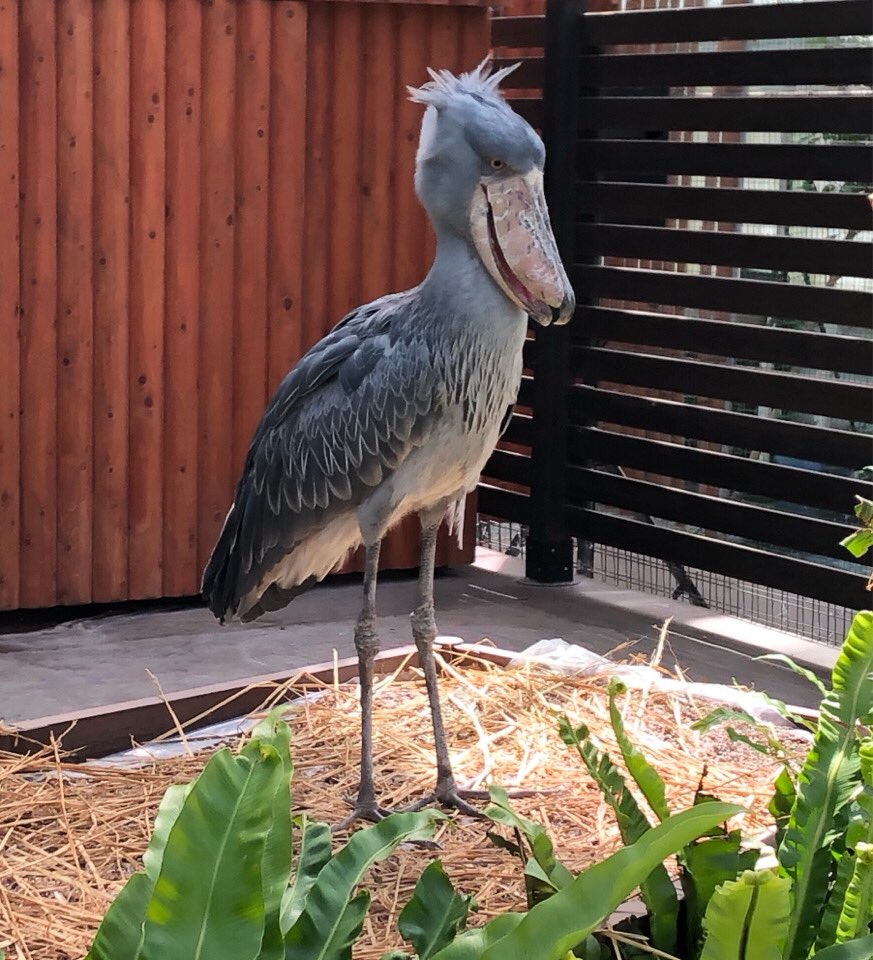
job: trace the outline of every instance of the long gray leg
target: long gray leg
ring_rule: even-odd
[[[366,559],[363,588],[363,605],[355,627],[354,638],[359,667],[361,713],[361,757],[359,793],[353,813],[334,828],[341,829],[357,818],[380,820],[388,813],[376,805],[373,770],[372,709],[373,703],[374,661],[380,645],[376,627],[375,599],[380,548],[381,542],[366,546]]]
[[[448,752],[440,702],[433,646],[437,634],[433,594],[435,555],[438,528],[441,521],[441,514],[435,523],[431,517],[422,516],[422,538],[419,579],[419,603],[411,618],[413,634],[425,678],[431,713],[435,744],[437,767],[437,782],[434,797],[442,803],[455,807],[466,813],[480,815],[477,811],[462,800],[457,789]]]

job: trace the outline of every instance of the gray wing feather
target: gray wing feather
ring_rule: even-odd
[[[442,399],[429,351],[415,333],[415,323],[402,323],[415,301],[407,294],[390,296],[348,315],[332,332],[306,354],[281,383],[266,410],[252,440],[232,509],[204,574],[202,591],[214,613],[221,618],[236,614],[240,599],[260,584],[263,576],[311,532],[324,526],[336,513],[354,509],[373,489],[402,464],[413,449],[426,441]]]

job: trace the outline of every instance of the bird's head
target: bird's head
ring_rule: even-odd
[[[507,297],[542,325],[567,323],[575,308],[575,297],[560,258],[550,224],[543,191],[544,144],[532,127],[509,107],[498,90],[498,84],[514,68],[508,67],[491,74],[486,60],[473,71],[457,76],[447,71],[428,71],[432,79],[419,88],[409,88],[411,99],[426,105],[416,163],[416,192],[438,231],[449,231],[470,241],[491,277]]]

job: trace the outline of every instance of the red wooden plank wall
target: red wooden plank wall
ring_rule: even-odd
[[[407,102],[405,86],[426,80],[425,67],[470,68],[483,57],[488,45],[487,9],[474,3],[261,0],[0,0],[0,465],[0,610],[192,594],[226,511],[251,432],[273,388],[292,363],[353,305],[420,280],[433,253],[429,226],[413,195],[412,176],[421,108]],[[416,524],[395,531],[383,552],[385,566],[410,567],[417,563]],[[444,541],[440,562],[470,562],[470,531],[464,552]]]

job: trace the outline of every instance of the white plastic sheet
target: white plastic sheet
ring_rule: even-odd
[[[617,664],[613,661],[560,638],[551,638],[539,641],[520,653],[511,662],[511,666],[533,661],[557,672],[572,675],[594,676],[599,675],[617,677],[629,687],[679,695],[744,711],[759,721],[777,727],[795,729],[791,721],[785,718],[758,693],[723,684],[688,682],[664,676],[662,672],[648,665]]]

